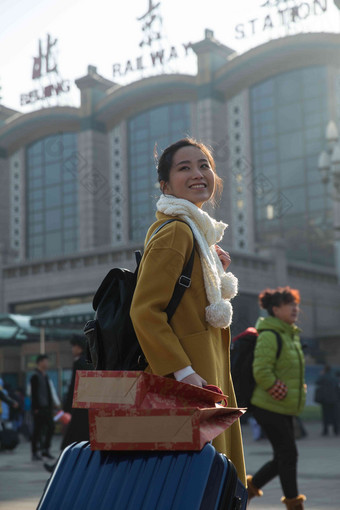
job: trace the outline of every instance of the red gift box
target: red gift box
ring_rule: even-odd
[[[91,449],[98,450],[200,450],[208,442],[215,438],[233,423],[244,413],[243,409],[220,406],[216,403],[227,397],[216,392],[179,382],[173,379],[161,377],[143,372],[113,371],[77,371],[73,407],[89,408],[90,437]]]

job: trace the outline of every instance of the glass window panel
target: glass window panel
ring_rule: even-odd
[[[75,146],[71,147],[66,146],[66,148],[64,145],[63,152],[63,160],[65,161],[70,158],[74,158],[77,157],[77,152]]]
[[[322,140],[318,139],[316,139],[312,140],[306,141],[306,145],[305,143],[307,153],[310,154],[315,154],[316,156],[316,161],[318,158],[318,156],[320,152],[321,152],[323,148],[323,144]]]
[[[73,205],[68,205],[63,208],[65,218],[66,217],[72,215],[74,215],[76,212],[76,207]]]
[[[47,210],[45,216],[45,221],[46,229],[49,230],[56,230],[61,228],[61,211],[57,209],[52,209],[54,210]]]
[[[60,164],[56,163],[46,165],[45,170],[45,184],[48,185],[59,183],[60,183],[60,174],[61,168]]]
[[[264,96],[266,97],[262,97],[259,101],[260,107],[262,110],[269,109],[274,107],[274,97],[272,96]]]
[[[309,127],[315,126],[319,126],[322,122],[322,118],[319,111],[318,113],[318,111],[314,113],[309,113],[305,115],[304,124]]]
[[[169,109],[167,106],[166,108],[161,107],[149,111],[149,121],[148,123],[150,127],[160,122],[165,121],[169,122]]]
[[[263,137],[272,136],[275,132],[274,124],[273,123],[269,123],[271,124],[262,125],[260,129],[261,136]]]
[[[76,198],[74,194],[64,194],[63,199],[64,204],[67,205],[71,204],[75,202]]]
[[[76,249],[76,240],[71,240],[69,241],[65,241],[64,244],[64,253],[73,253]]]
[[[274,111],[272,110],[266,110],[268,111],[264,111],[258,114],[258,117],[261,124],[269,124],[274,125],[275,118],[274,117]]]
[[[136,153],[146,153],[148,149],[148,142],[145,140],[137,142],[133,145],[135,146]]]
[[[45,251],[46,255],[55,255],[56,253],[60,253],[62,248],[62,238],[60,230],[59,232],[50,232],[46,233],[45,238]]]
[[[303,110],[305,114],[309,114],[319,112],[320,108],[320,104],[319,101],[315,101],[315,99],[311,100],[309,99],[305,99],[303,103]]]
[[[274,137],[268,137],[264,138],[263,138],[261,142],[261,151],[265,151],[272,150],[276,148],[276,138]]]
[[[75,235],[74,229],[69,229],[64,231],[64,239],[69,241],[74,239]]]
[[[78,174],[73,171],[73,165],[66,164],[69,163],[70,162],[65,162],[67,163],[65,164],[64,164],[62,176],[63,182],[73,182],[76,184],[77,175]]]
[[[43,244],[43,235],[41,235],[38,233],[34,235],[32,235],[32,244],[35,246],[42,246]]]
[[[43,150],[43,143],[40,141],[33,144],[29,147],[29,152],[33,157],[37,155],[41,155]]]
[[[46,188],[45,192],[46,208],[53,208],[61,205],[61,200],[62,196],[61,193],[61,189],[59,186],[55,186],[50,188]]]
[[[272,163],[276,161],[276,151],[267,151],[269,152],[264,152],[262,155],[262,161],[264,165],[266,165],[270,163]]]
[[[143,129],[136,131],[134,135],[135,142],[138,141],[142,140],[146,140],[148,136],[148,131],[144,129],[142,130]]]
[[[64,226],[65,228],[74,227],[76,225],[76,221],[75,217],[71,217],[73,216],[64,219]]]
[[[73,132],[47,137],[29,146],[26,152],[27,202],[28,225],[27,230],[27,246],[29,258],[37,256],[36,244],[39,243],[39,256],[54,255],[65,253],[65,248],[63,244],[64,232],[63,215],[73,216],[69,222],[73,227],[73,236],[74,250],[77,245],[77,176],[72,172],[68,171],[67,159],[72,153],[76,153],[76,136]],[[64,206],[64,198],[69,196],[71,204]],[[42,156],[39,161],[38,155]]]
[[[325,188],[323,184],[320,180],[320,176],[319,178],[319,182],[315,182],[314,184],[309,184],[308,189],[308,196],[312,198],[315,197],[321,196],[325,198],[325,204],[327,199],[327,194],[325,197]],[[313,204],[312,203],[314,209],[314,202]]]
[[[70,182],[64,182],[63,188],[63,192],[66,193],[68,193],[76,190],[76,183],[74,180]]]
[[[263,165],[262,168],[262,173],[267,177],[277,176],[277,168],[278,168],[276,164],[272,164],[270,165]]]
[[[289,159],[293,159],[304,156],[303,155],[304,150],[302,133],[297,131],[292,133],[283,134],[278,137],[279,143],[279,156],[281,160]]]
[[[59,162],[63,158],[64,146],[63,141],[61,136],[53,136],[45,139],[44,147],[44,151],[45,163],[47,164]]]
[[[31,246],[30,253],[30,255],[34,258],[39,258],[43,257],[43,247],[41,246]]]
[[[43,230],[43,224],[41,223],[35,223],[32,228],[32,233],[34,234],[41,233]]]
[[[309,98],[315,98],[319,96],[321,90],[320,83],[313,81],[314,82],[309,82],[307,86],[305,86],[304,91],[304,97]]]
[[[62,141],[64,148],[70,148],[73,150],[75,150],[76,146],[76,142],[74,133],[63,133],[63,137]]]
[[[280,133],[294,131],[302,128],[302,112],[301,103],[296,103],[298,104],[286,105],[278,108],[278,119],[277,123],[278,127],[278,132]]]
[[[304,187],[295,187],[293,188],[283,188],[282,191],[285,197],[291,202],[292,206],[290,212],[302,212],[306,210],[306,191]],[[299,221],[305,221],[302,217]]]
[[[330,253],[326,254],[325,248],[307,239],[303,244],[301,233],[307,232],[309,219],[316,207],[322,207],[322,213],[325,218],[332,209],[331,202],[325,195],[317,165],[318,156],[324,145],[324,129],[330,117],[327,96],[327,75],[325,67],[312,67],[281,74],[253,87],[250,92],[250,104],[252,136],[252,148],[254,179],[255,209],[257,221],[256,234],[258,241],[269,239],[268,234],[269,230],[273,232],[271,224],[275,219],[265,220],[265,213],[271,217],[275,208],[284,213],[277,220],[276,235],[291,239],[291,247],[287,244],[289,258],[293,257],[296,243],[303,245],[297,256],[312,261],[311,252],[321,253],[328,258],[325,264],[330,264]],[[272,184],[272,191],[258,184],[262,175]],[[275,162],[263,164],[272,157],[271,151],[276,154]],[[292,232],[298,232],[294,239],[290,236]],[[283,220],[290,216],[290,225]],[[271,83],[271,91],[268,95],[268,83]],[[275,192],[277,197],[277,205],[272,206],[275,201]],[[280,172],[274,171],[277,163]],[[292,211],[296,212],[298,216],[292,216]],[[332,228],[324,226],[325,231]],[[340,112],[340,100],[337,108]],[[266,192],[261,194],[261,189]]]
[[[38,222],[39,223],[43,221],[43,213],[39,211],[32,213],[32,217],[34,222]]]
[[[29,188],[32,189],[41,188],[43,186],[43,182],[42,178],[32,178],[29,182]]]
[[[277,88],[277,98],[278,104],[283,103],[297,103],[300,99],[300,84],[299,73],[294,72],[279,76],[276,78]]]
[[[287,186],[300,185],[304,184],[305,180],[304,161],[301,157],[301,159],[294,160],[284,161],[280,163],[280,181],[281,185],[285,187]]]
[[[259,88],[259,95],[262,96],[267,96],[273,94],[274,90],[274,84],[272,80],[267,80],[269,81],[262,82],[261,86]]]
[[[34,189],[29,191],[29,197],[30,201],[42,200],[43,196],[43,190],[41,189]]]
[[[37,200],[35,199],[34,201],[30,201],[30,202],[29,206],[32,211],[38,211],[42,209],[43,209],[43,201],[41,200]]]
[[[312,140],[316,139],[318,140],[322,139],[323,135],[323,131],[320,125],[319,126],[308,128],[305,131],[305,139],[308,140]]]
[[[260,110],[261,107],[260,100],[255,97],[254,96],[251,106],[252,112],[254,113]]]
[[[43,173],[43,169],[41,165],[36,160],[32,163],[32,167],[30,170],[30,178],[34,179],[35,178],[39,178],[41,177]]]
[[[325,210],[325,208],[328,205],[326,200],[324,196],[320,196],[316,197],[313,197],[310,201],[310,206],[312,207],[313,211],[318,211]]]

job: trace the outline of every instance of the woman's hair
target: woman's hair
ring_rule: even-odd
[[[270,289],[268,288],[262,291],[259,295],[259,303],[261,308],[268,311],[269,315],[274,316],[273,307],[279,307],[284,304],[287,304],[293,302],[300,303],[300,294],[297,289],[293,289],[288,286],[284,287],[278,287],[275,289]]]
[[[165,149],[159,158],[158,158],[156,146],[155,148],[154,155],[157,162],[158,159],[157,165],[158,181],[168,182],[173,161],[173,158],[176,152],[183,147],[190,146],[196,147],[202,151],[206,156],[211,167],[215,174],[215,189],[213,197],[214,199],[216,192],[220,196],[223,189],[223,180],[217,175],[215,162],[210,149],[204,144],[190,137],[186,137],[172,144]]]

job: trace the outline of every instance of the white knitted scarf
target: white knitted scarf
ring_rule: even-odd
[[[188,223],[192,230],[197,244],[203,273],[205,289],[209,305],[205,310],[205,316],[208,323],[217,328],[226,328],[231,324],[232,318],[232,307],[229,300],[237,294],[238,288],[238,280],[231,272],[225,273],[223,267],[215,249],[215,244],[219,242],[223,237],[224,231],[228,225],[220,221],[217,221],[204,211],[189,201],[175,197],[171,195],[161,195],[157,203],[157,210],[167,215],[177,217]]]

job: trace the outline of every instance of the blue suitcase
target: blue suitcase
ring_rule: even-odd
[[[247,502],[247,491],[238,479],[235,467],[224,455],[218,453],[212,445],[208,443],[200,452],[177,452],[161,451],[153,452],[91,451],[88,441],[72,444],[64,450],[40,500],[37,510],[245,510]]]

